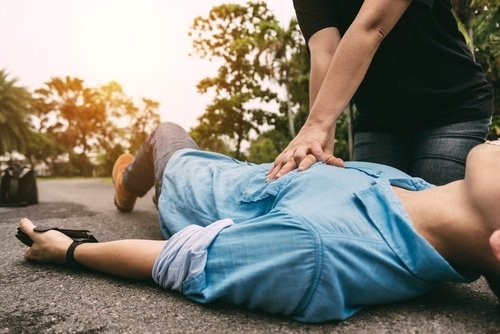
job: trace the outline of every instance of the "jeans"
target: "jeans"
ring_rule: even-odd
[[[453,124],[404,133],[400,132],[389,133],[377,132],[360,132],[354,134],[353,160],[379,163],[397,168],[415,177],[420,177],[432,184],[441,185],[464,178],[465,172],[465,162],[469,151],[475,146],[484,142],[487,136],[491,122],[491,118]]]
[[[154,201],[157,202],[160,192],[164,170],[170,158],[177,150],[187,148],[199,149],[197,145],[184,129],[173,123],[167,122],[159,125],[155,130],[142,145],[136,154],[134,162],[129,165],[124,173],[122,184],[126,190],[139,197],[144,196],[154,185],[155,189],[155,194]]]

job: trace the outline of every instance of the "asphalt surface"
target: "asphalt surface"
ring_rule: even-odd
[[[83,228],[90,229],[100,241],[128,238],[161,239],[156,212],[149,194],[139,201],[135,211],[130,214],[121,214],[115,210],[112,203],[113,191],[111,183],[101,180],[44,180],[39,182],[40,204],[24,208],[0,208],[0,333],[161,333],[326,333],[500,333],[500,307],[482,279],[470,285],[444,284],[425,296],[407,302],[368,308],[344,322],[315,325],[302,324],[286,318],[279,317],[224,304],[200,305],[183,298],[180,294],[162,290],[152,283],[131,281],[93,272],[74,272],[63,266],[34,264],[24,260],[22,255],[25,248],[14,236],[19,218],[27,216],[37,224],[79,229]]]

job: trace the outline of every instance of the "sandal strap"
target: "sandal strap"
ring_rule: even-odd
[[[60,232],[75,240],[80,239],[84,239],[88,241],[89,242],[98,242],[96,238],[91,234],[89,230],[68,229],[64,229],[55,227],[48,227],[40,225],[34,228],[35,233],[36,232],[42,232],[40,233],[46,232],[50,230],[55,230]]]
[[[34,228],[35,232],[43,233],[51,230],[55,230],[60,232],[66,235],[75,241],[88,242],[98,242],[98,240],[91,234],[89,230],[60,229],[60,228],[42,226],[38,226]],[[20,229],[22,228],[17,228],[17,232],[15,236],[22,242],[29,247],[31,247],[33,242],[29,236]]]

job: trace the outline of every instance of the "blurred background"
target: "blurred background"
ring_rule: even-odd
[[[177,2],[157,0],[72,0],[3,0],[0,22],[0,168],[5,167],[9,160],[19,160],[33,168],[42,176],[109,176],[116,157],[125,152],[134,152],[160,121],[175,122],[189,131],[202,148],[227,154],[243,160],[258,162],[272,161],[302,126],[308,111],[308,55],[294,16],[292,0],[244,1],[215,1]],[[495,88],[495,113],[489,139],[500,137],[500,6],[497,0],[453,0],[461,31]],[[355,106],[351,104],[337,122],[336,156],[349,160],[351,149],[351,123],[356,114]]]

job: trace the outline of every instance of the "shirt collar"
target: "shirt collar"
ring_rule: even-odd
[[[477,278],[477,275],[465,275],[457,272],[415,229],[404,207],[390,187],[390,183],[412,190],[419,190],[430,187],[425,181],[418,179],[394,179],[389,182],[381,180],[376,181],[367,189],[355,193],[355,195],[362,203],[370,220],[377,228],[388,245],[412,273],[423,280],[431,282],[443,281],[462,282],[469,282]]]
[[[390,179],[389,181],[391,185],[395,186],[409,190],[416,191],[418,191],[430,188],[435,186],[427,182],[420,178],[412,177],[411,178],[407,177],[408,178],[398,178]]]

